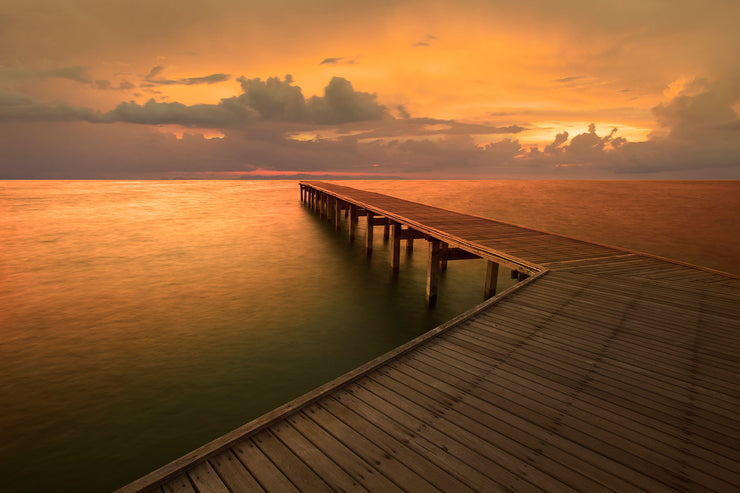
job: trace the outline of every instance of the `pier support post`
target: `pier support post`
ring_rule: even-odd
[[[499,264],[489,260],[487,263],[487,267],[486,278],[484,289],[484,298],[487,299],[493,297],[496,293]]]
[[[413,252],[414,244],[414,238],[412,237],[407,238],[406,249],[407,254],[409,254]]]
[[[389,231],[390,227],[389,224],[386,223],[384,226],[384,233],[383,237],[384,241],[388,241],[389,239]]]
[[[354,242],[355,234],[355,226],[356,222],[355,221],[356,213],[355,206],[349,203],[347,205],[347,212],[349,216],[348,225],[348,235],[350,243]]]
[[[334,199],[334,225],[336,230],[340,232],[341,226],[341,203],[338,199]]]
[[[371,255],[373,247],[373,237],[374,223],[373,225],[374,214],[368,210],[366,216],[367,220],[366,243],[366,255]]]
[[[428,270],[426,292],[426,300],[429,306],[436,305],[440,268],[441,244],[440,240],[434,239],[429,240],[429,255]]]
[[[448,244],[445,242],[441,242],[440,248],[441,252],[440,269],[441,272],[445,272],[447,269],[447,256],[445,255],[448,249]]]
[[[399,271],[400,259],[400,243],[401,223],[393,222],[390,226],[386,225],[386,228],[390,229],[391,251],[391,263],[392,273],[396,275]]]

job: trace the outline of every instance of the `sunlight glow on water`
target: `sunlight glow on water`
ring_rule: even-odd
[[[301,204],[296,182],[203,181],[183,182],[6,182],[0,182],[0,466],[3,491],[106,491],[116,488],[436,326],[482,301],[485,261],[452,262],[441,280],[438,306],[429,310],[424,301],[427,244],[419,239],[413,256],[403,255],[399,278],[393,279],[382,235],[376,233],[373,257],[365,257],[362,220],[354,246]],[[343,182],[350,186],[374,190],[447,208],[679,258],[722,269],[740,271],[740,250],[734,222],[740,211],[737,182],[400,182]]]

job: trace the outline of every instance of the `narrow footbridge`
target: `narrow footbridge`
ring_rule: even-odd
[[[449,259],[486,258],[485,302],[425,334],[129,484],[118,491],[440,491],[461,492],[484,491],[740,491],[740,277],[679,262],[445,210],[376,193],[320,182],[301,182],[301,200],[354,240],[356,222],[366,221],[366,246],[371,254],[373,229],[382,225],[391,249],[391,269],[397,272],[401,242],[414,249],[414,240],[426,240],[429,258],[427,300],[433,304],[437,296],[437,277]],[[500,266],[521,282],[496,295]]]

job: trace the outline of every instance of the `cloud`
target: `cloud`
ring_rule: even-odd
[[[421,40],[413,44],[412,47],[430,47],[432,43],[433,42],[438,40],[440,39],[436,36],[431,34],[427,34],[423,41]]]
[[[306,105],[311,121],[321,124],[334,124],[358,121],[381,119],[385,113],[385,107],[377,103],[377,98],[375,94],[355,91],[350,82],[342,77],[334,77],[325,88],[323,97],[314,96],[307,101]]]
[[[219,128],[233,128],[249,124],[257,120],[302,123],[326,125],[381,119],[385,116],[385,107],[377,103],[375,94],[355,91],[348,80],[335,76],[325,88],[324,97],[313,96],[307,102],[300,87],[293,85],[293,78],[288,74],[284,80],[274,76],[266,80],[239,78],[243,93],[238,96],[223,99],[217,104],[185,105],[178,102],[157,102],[152,99],[142,105],[132,101],[120,103],[114,110],[106,113],[99,113],[86,109],[75,108],[61,103],[52,105],[15,93],[4,93],[0,103],[0,120],[34,120],[38,121],[79,120],[101,123],[123,122],[153,125],[162,124],[177,124],[190,127]],[[98,81],[97,85],[101,88],[111,87],[107,81]]]
[[[81,83],[91,83],[92,81],[88,74],[89,68],[84,66],[71,66],[67,67],[30,67],[16,68],[0,67],[0,83],[4,80],[31,79],[47,79],[58,78],[65,79]]]
[[[0,121],[97,121],[98,114],[87,108],[76,108],[63,103],[59,103],[50,105],[21,94],[9,92],[4,92],[0,91]]]
[[[740,95],[730,90],[713,86],[706,79],[694,79],[682,87],[671,101],[656,106],[651,110],[660,126],[670,129],[670,135],[675,138],[686,139],[707,138],[706,133],[711,133],[718,128],[731,126],[738,121],[738,115],[732,107],[740,99]]]
[[[217,105],[201,104],[189,106],[176,102],[157,102],[152,99],[143,105],[133,102],[121,103],[113,110],[100,116],[96,121],[106,123],[121,122],[143,124],[176,124],[184,126],[215,128],[232,127],[253,119],[253,113],[247,108],[222,103]]]
[[[263,120],[290,121],[306,121],[306,103],[300,87],[292,85],[293,80],[291,75],[286,75],[284,81],[277,77],[271,77],[264,81],[259,78],[248,79],[242,76],[238,79],[243,90],[243,94],[234,99],[234,104],[242,104],[255,110]]]
[[[566,77],[558,79],[556,79],[552,82],[564,83],[571,82],[586,78],[583,76],[569,76],[571,77]]]
[[[357,58],[349,59],[345,57],[333,57],[331,58],[326,58],[321,61],[319,65],[353,65],[357,64]]]
[[[15,92],[0,92],[0,123],[9,133],[0,133],[4,153],[27,164],[0,163],[0,177],[42,176],[51,161],[59,173],[77,176],[102,176],[102,172],[84,152],[108,162],[112,153],[122,154],[108,170],[112,173],[139,173],[181,171],[198,172],[261,169],[276,171],[332,171],[373,172],[371,165],[376,163],[383,173],[425,176],[560,176],[564,173],[592,173],[587,176],[648,176],[711,177],[714,172],[720,176],[740,178],[740,122],[735,111],[739,96],[731,85],[716,85],[702,79],[684,81],[671,89],[670,98],[652,109],[663,134],[657,133],[645,142],[627,142],[615,127],[600,131],[593,122],[586,131],[572,136],[567,132],[556,133],[550,143],[542,148],[521,145],[519,134],[526,136],[530,128],[520,125],[497,125],[411,116],[403,106],[394,108],[395,119],[371,92],[356,91],[348,79],[332,77],[322,94],[306,98],[289,74],[283,78],[238,78],[242,93],[213,104],[192,105],[151,100],[145,103],[122,102],[111,111],[98,112],[61,103],[47,103]],[[146,137],[147,125],[180,125],[194,130],[217,128],[226,136],[216,142],[193,135],[177,139],[168,136]],[[18,139],[18,132],[10,123],[29,130],[31,123],[47,129],[48,133]],[[102,89],[116,89],[113,83],[98,79],[90,83]],[[100,128],[109,128],[127,136],[114,146],[113,134]],[[301,140],[293,136],[313,132],[317,136]],[[110,146],[89,144],[97,137]],[[22,141],[27,147],[28,159],[23,158]],[[76,167],[76,160],[83,160],[87,165]],[[47,149],[44,159],[40,149]]]
[[[212,84],[227,81],[232,77],[228,74],[221,73],[217,73],[202,77],[197,77],[180,79],[181,83],[185,85],[208,84]]]
[[[568,139],[569,135],[567,131],[556,134],[554,142],[545,147],[544,152],[550,154],[555,154],[564,152],[563,145]]]
[[[163,72],[166,67],[158,65],[159,66],[154,66],[150,71],[145,77],[145,79],[150,80],[159,75]]]
[[[142,84],[142,87],[157,85],[187,85],[212,84],[227,81],[232,77],[228,74],[218,73],[200,77],[180,78],[176,79],[156,78],[159,76],[165,71],[166,67],[158,65],[152,68],[148,74],[144,77],[148,84]]]

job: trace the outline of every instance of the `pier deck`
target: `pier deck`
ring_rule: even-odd
[[[736,276],[655,257],[542,232],[328,183],[302,182],[301,197],[308,206],[335,220],[344,211],[373,225],[390,228],[392,249],[402,240],[425,238],[429,244],[430,283],[443,260],[478,256],[517,272],[522,282],[430,332],[124,487],[121,491],[455,491],[738,491],[740,484],[740,281]]]

